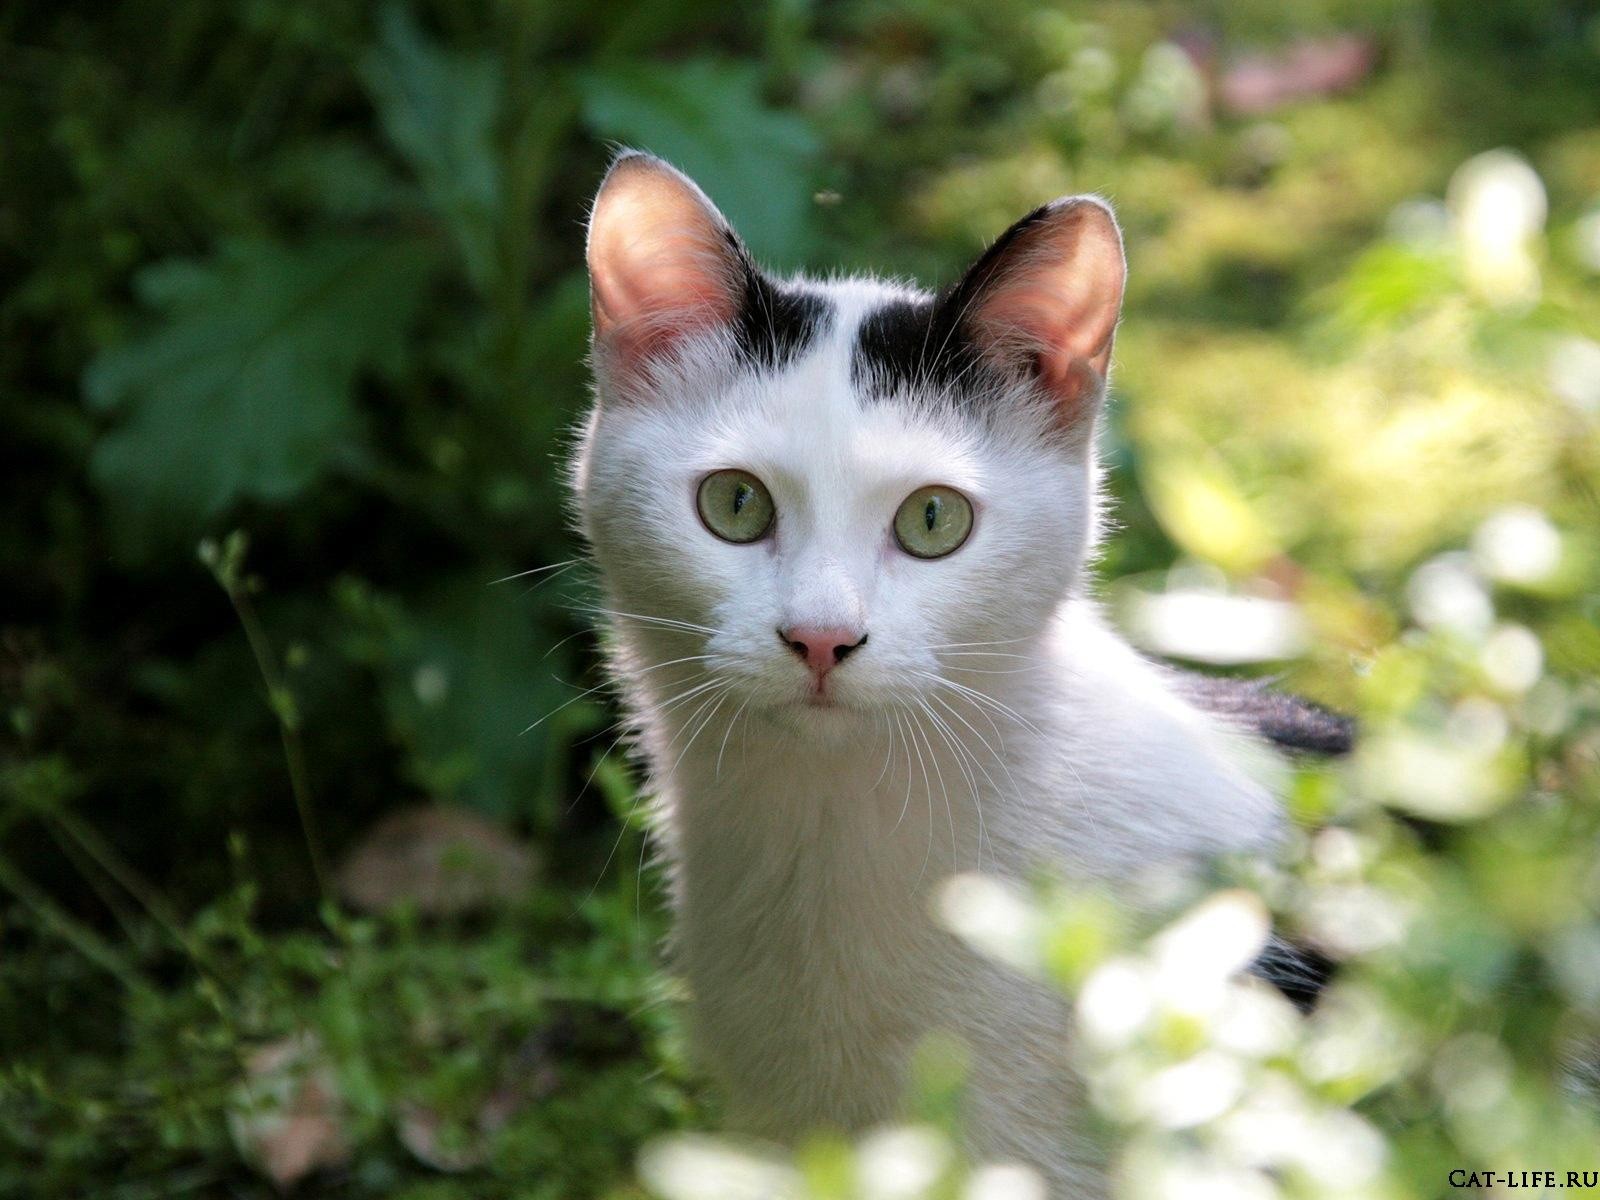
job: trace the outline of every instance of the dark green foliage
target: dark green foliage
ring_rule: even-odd
[[[760,260],[779,266],[799,265],[812,254],[812,205],[809,185],[819,142],[811,124],[799,116],[767,109],[761,97],[761,70],[753,64],[699,58],[668,68],[635,65],[594,69],[579,79],[583,118],[599,134],[625,145],[647,147],[681,167],[714,198]]]
[[[347,238],[318,240],[302,248],[261,241],[228,243],[209,262],[167,261],[143,270],[134,282],[140,301],[160,314],[161,325],[147,338],[106,351],[89,364],[84,389],[91,411],[119,414],[121,422],[99,439],[90,461],[90,477],[115,504],[114,518],[127,545],[141,547],[162,536],[190,545],[208,523],[244,497],[281,504],[294,501],[323,477],[337,460],[357,457],[363,440],[352,402],[357,373],[396,359],[426,295],[430,263],[426,243]]]

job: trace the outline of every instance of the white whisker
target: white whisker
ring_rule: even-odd
[[[915,748],[918,768],[923,777],[928,809],[928,844],[923,866],[918,876],[917,884],[920,884],[931,858],[931,850],[933,842],[933,813],[931,799],[931,777],[928,772],[920,743],[916,737],[916,725],[909,710],[906,710],[906,723],[910,745]]]
[[[930,707],[928,700],[934,700],[947,708],[935,693],[930,693],[928,699],[919,701],[942,738],[950,748],[967,783],[978,824],[978,869],[982,868],[981,856],[986,833],[982,810],[981,790],[971,768],[975,767],[982,772],[991,787],[999,790],[998,784],[972,751],[961,739],[953,728]]]
[[[909,809],[912,787],[912,765],[909,744],[905,741],[904,730],[901,720],[900,706],[896,701],[893,716],[898,738],[906,750],[907,766],[906,770],[907,778],[907,783],[901,811],[891,832],[897,831],[904,819]]]
[[[706,703],[710,705],[709,713],[695,726],[688,740],[683,747],[668,774],[673,775],[703,730],[715,716],[731,690],[731,684],[724,684],[720,690],[712,693],[701,707],[696,709],[694,716],[690,717],[691,722],[698,718]],[[684,728],[689,727],[686,722]]]
[[[631,613],[599,607],[584,609],[591,614],[606,616],[615,619],[637,621],[656,626],[708,635],[715,635],[721,631],[711,627],[674,618],[668,618],[644,614]]]
[[[714,778],[719,779],[724,754],[730,736],[741,715],[742,716],[754,695],[747,695],[734,713],[727,726],[717,754]]]
[[[600,683],[579,692],[525,728],[523,734],[530,732],[571,705],[586,698],[616,685],[616,681],[609,678]],[[636,670],[635,674],[644,674],[682,663],[707,660],[711,655],[691,655]]]
[[[1037,635],[1026,635],[1021,637],[1005,639],[934,644],[923,647],[923,649],[932,650],[951,649],[1014,644],[1020,642],[1036,640]]]
[[[574,558],[557,563],[539,567],[510,575],[491,581],[487,586],[494,586],[519,579],[531,577],[553,571],[559,573],[574,566],[581,564],[582,560]]]
[[[938,763],[938,757],[925,728],[921,733],[928,745],[929,757],[932,762],[939,781],[947,810],[952,850],[951,863],[952,869],[957,868],[959,856],[953,810],[946,783]],[[938,718],[927,705],[926,701],[919,698],[917,702],[918,708],[936,722]],[[968,777],[968,782],[973,791],[973,798],[976,798],[975,782]],[[957,752],[956,759],[957,766],[965,772]],[[941,734],[948,743],[948,738]],[[950,748],[955,752],[954,746]]]

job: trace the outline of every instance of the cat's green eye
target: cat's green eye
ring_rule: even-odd
[[[771,527],[775,514],[775,507],[769,491],[756,477],[742,470],[728,469],[714,472],[701,481],[697,496],[698,511],[706,527],[718,537],[733,543],[749,543],[761,539]]]
[[[974,523],[970,502],[958,492],[946,486],[930,485],[919,489],[906,498],[896,513],[893,527],[898,544],[909,554],[922,559],[940,558],[953,552],[965,542]]]

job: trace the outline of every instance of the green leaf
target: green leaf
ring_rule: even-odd
[[[462,252],[470,279],[482,290],[494,275],[497,225],[502,205],[501,169],[495,141],[504,85],[498,61],[484,55],[445,52],[426,37],[405,8],[391,5],[380,18],[379,43],[363,57],[359,70],[389,140],[410,165],[430,202],[450,230]]]
[[[133,551],[146,553],[155,542],[194,542],[208,519],[242,496],[284,502],[315,481],[358,431],[351,390],[360,371],[396,354],[422,300],[432,257],[425,243],[338,238],[295,249],[264,241],[230,243],[211,260],[160,262],[137,280],[142,299],[162,311],[163,320],[148,336],[98,355],[84,377],[85,396],[92,409],[126,414],[93,448],[91,477],[112,501]]]
[[[331,135],[290,143],[272,160],[271,173],[272,191],[297,209],[308,210],[335,221],[379,220],[408,207],[415,208],[415,186],[400,178],[394,166],[377,150],[350,135]]]
[[[545,821],[562,786],[573,741],[602,724],[602,693],[583,694],[595,681],[578,682],[576,646],[561,644],[550,619],[553,596],[532,598],[513,588],[488,586],[498,576],[487,570],[482,576],[441,585],[402,607],[348,595],[343,603],[357,619],[352,653],[370,663],[379,675],[389,729],[405,749],[406,771],[415,785],[435,799],[466,803],[497,816],[520,815]]]
[[[691,175],[727,215],[757,256],[785,266],[797,265],[812,247],[812,169],[820,141],[805,117],[768,108],[760,98],[760,69],[749,64],[700,59],[672,65],[622,65],[585,72],[579,79],[584,120],[595,134],[656,153]]]

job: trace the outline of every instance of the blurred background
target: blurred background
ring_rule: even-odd
[[[1594,1169],[1599,1138],[1576,1064],[1600,1042],[1600,686],[1600,8],[1580,0],[1330,0],[1212,3],[879,2],[172,0],[65,5],[22,2],[0,12],[0,1195],[468,1198],[689,1195],[1029,1197],[1027,1179],[998,1169],[969,1175],[942,1140],[960,1071],[925,1071],[921,1125],[784,1163],[680,1137],[715,1125],[714,1101],[683,1056],[673,981],[658,972],[659,894],[595,660],[586,577],[562,510],[566,435],[586,401],[582,217],[613,146],[647,147],[692,173],[773,267],[861,268],[942,283],[1019,213],[1062,192],[1095,190],[1118,205],[1132,264],[1106,447],[1120,525],[1103,558],[1104,598],[1148,651],[1219,671],[1267,674],[1362,719],[1353,761],[1303,766],[1289,800],[1299,828],[1286,869],[1251,881],[1280,926],[1340,965],[1334,990],[1310,1019],[1269,1010],[1253,1043],[1168,978],[1084,901],[996,893],[960,929],[1036,928],[1041,966],[1080,998],[1096,1110],[1123,1138],[1126,1194],[1262,1196],[1442,1196],[1453,1167]],[[1205,913],[1261,914],[1228,892]]]

